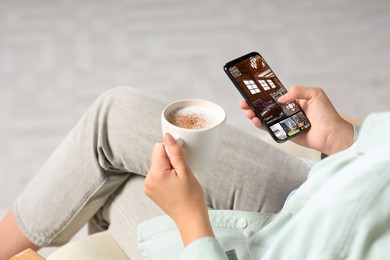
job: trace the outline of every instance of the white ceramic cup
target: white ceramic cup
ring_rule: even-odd
[[[224,109],[218,105],[209,101],[197,99],[187,99],[176,101],[166,106],[162,113],[162,131],[164,136],[166,133],[170,133],[183,148],[185,153],[186,159],[191,169],[197,173],[205,170],[216,158],[219,149],[222,143],[222,138],[226,122],[226,113]],[[180,127],[171,123],[169,117],[172,112],[180,108],[184,108],[193,112],[195,110],[202,113],[205,117],[210,119],[211,123],[204,128],[192,129]]]

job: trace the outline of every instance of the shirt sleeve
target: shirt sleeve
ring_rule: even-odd
[[[194,241],[188,245],[187,245],[181,255],[180,260],[202,260],[206,259],[221,260],[229,260],[225,252],[216,238],[212,237],[204,237],[206,238],[201,238]]]

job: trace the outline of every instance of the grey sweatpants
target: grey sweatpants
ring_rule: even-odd
[[[90,222],[94,232],[108,228],[114,238],[131,259],[139,259],[136,242],[136,224],[164,213],[143,194],[143,180],[149,169],[153,144],[162,140],[160,117],[162,110],[167,103],[166,99],[136,89],[121,87],[106,92],[96,100],[48,160],[40,171],[15,202],[14,211],[18,224],[29,239],[36,244],[42,246],[64,245],[84,224]],[[225,132],[223,144],[218,159],[207,171],[197,174],[197,178],[205,190],[208,206],[214,209],[246,210],[273,214],[279,211],[290,191],[297,188],[306,178],[309,169],[304,162],[272,147],[258,139],[228,126]]]

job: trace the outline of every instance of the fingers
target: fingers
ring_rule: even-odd
[[[156,143],[153,148],[152,154],[151,167],[150,166],[151,170],[150,172],[155,173],[162,172],[166,172],[170,171],[172,167],[171,166],[169,160],[165,151],[164,144],[160,143]]]
[[[308,94],[306,90],[307,89],[302,88],[298,86],[294,86],[290,88],[290,89],[287,93],[279,98],[278,101],[283,104],[295,101],[298,99],[308,99],[309,92]]]
[[[254,111],[253,111],[245,100],[242,100],[239,104],[240,108],[244,110],[246,110],[245,113],[247,118],[250,119],[257,128],[264,129],[264,127],[261,122],[261,121],[256,115]]]
[[[239,105],[241,109],[247,110],[251,108],[249,106],[245,100],[241,100],[243,101],[240,101]]]
[[[245,115],[246,113],[247,118],[251,119],[252,120],[255,116],[256,118],[255,112],[252,110],[246,110]]]
[[[241,100],[243,101],[240,101],[239,105],[241,109],[246,110],[246,116],[250,119],[251,119],[256,116],[254,112],[253,112],[248,104],[245,100]]]
[[[145,179],[144,186],[144,193],[155,201],[154,195],[155,191],[160,187],[160,181],[167,177],[171,171],[172,167],[167,156],[165,151],[164,144],[160,143],[156,143],[153,148],[151,161],[151,165],[148,173]]]
[[[323,93],[323,90],[319,88],[311,87],[294,86],[290,88],[290,89],[287,93],[279,98],[278,101],[283,104],[295,101],[299,99],[309,100],[313,98],[315,96],[317,96]]]
[[[171,134],[167,133],[164,136],[164,143],[167,150],[169,154],[169,159],[172,166],[172,167],[176,169],[176,172],[181,173],[185,173],[188,168],[185,158],[184,150],[183,149],[176,141],[172,136]]]

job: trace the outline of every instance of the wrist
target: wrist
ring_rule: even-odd
[[[203,237],[214,237],[214,235],[209,218],[207,209],[201,212],[196,212],[180,218],[175,221],[181,235],[185,247],[193,241]]]
[[[329,134],[321,152],[329,156],[336,153],[346,149],[350,147],[354,142],[354,132],[355,132],[354,128],[352,124],[344,120],[342,120],[342,122],[332,129],[332,130]]]

